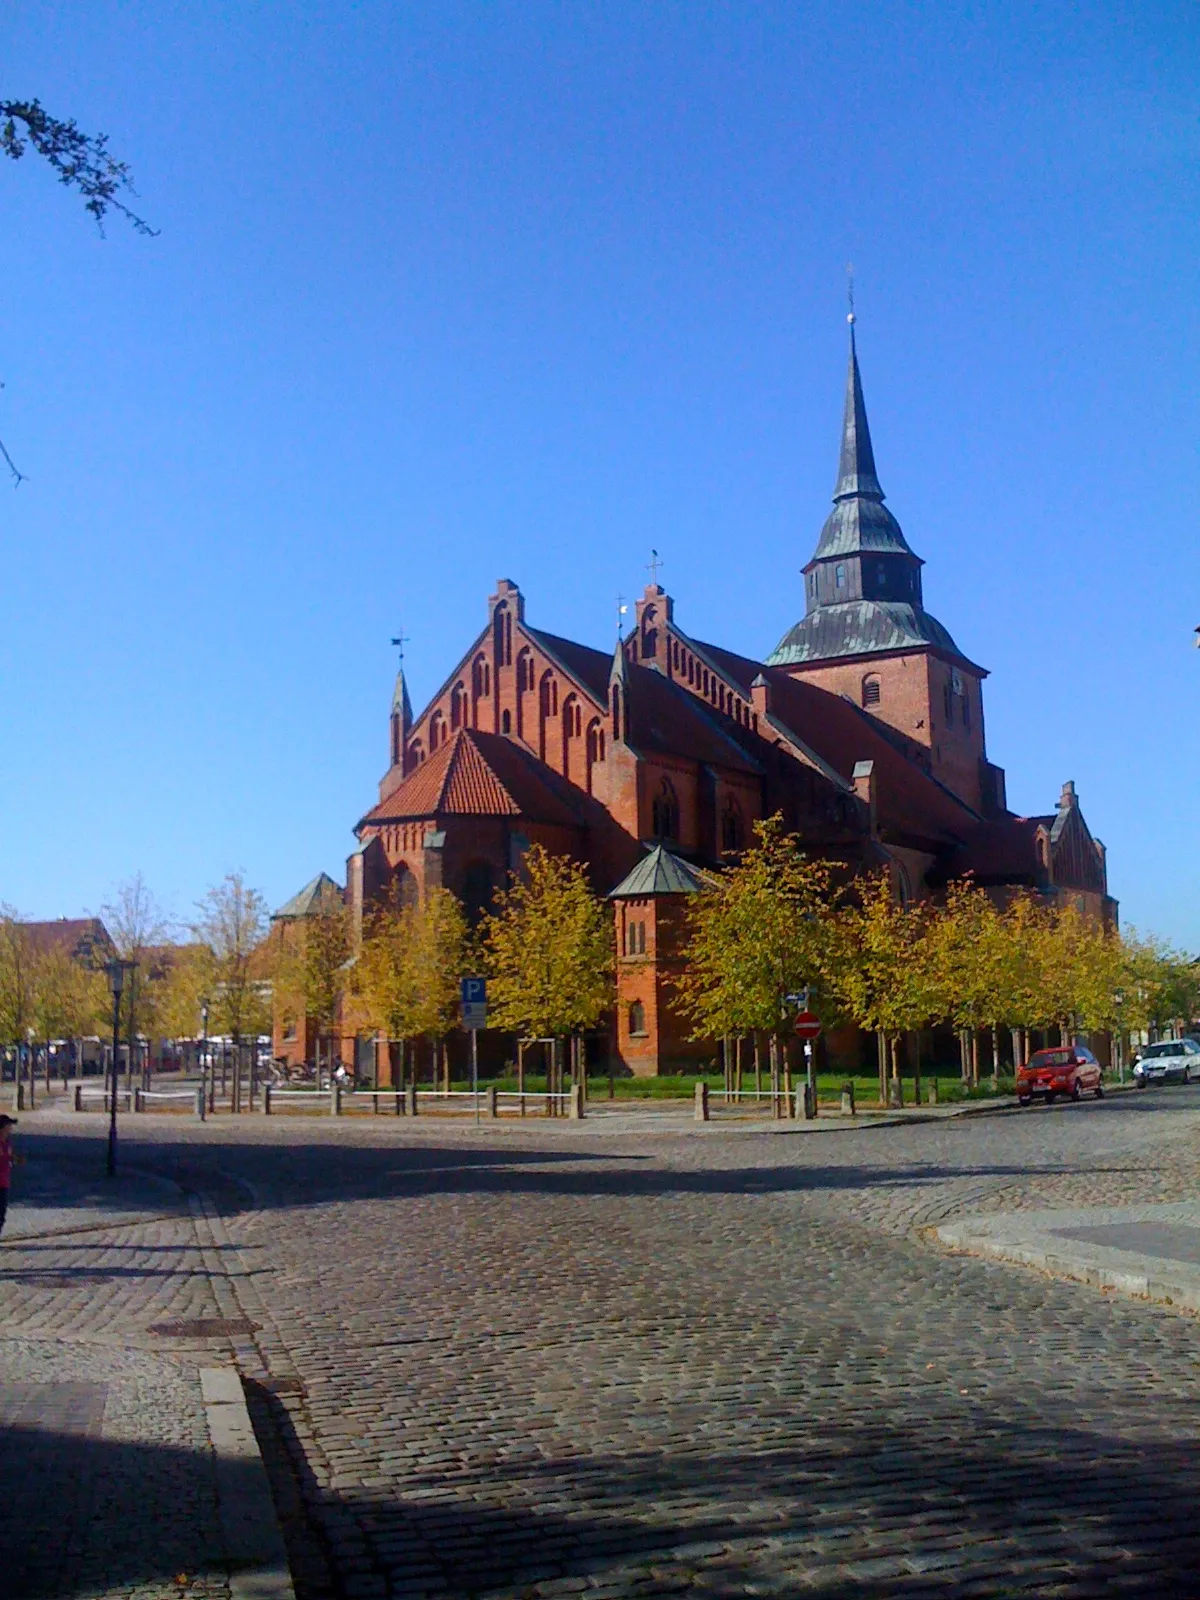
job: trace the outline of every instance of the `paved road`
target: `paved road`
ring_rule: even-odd
[[[329,1119],[129,1123],[128,1158],[210,1199],[192,1238],[171,1234],[162,1267],[138,1257],[136,1288],[98,1241],[27,1265],[18,1248],[5,1246],[0,1314],[52,1319],[71,1304],[73,1338],[160,1349],[148,1327],[171,1308],[243,1316],[259,1326],[236,1341],[243,1369],[262,1380],[255,1399],[303,1600],[334,1596],[771,1595],[1192,1594],[1200,1567],[1200,1327],[1175,1312],[937,1248],[916,1231],[958,1213],[1194,1198],[1200,1170],[1200,1086],[958,1122],[802,1136],[600,1134],[585,1124],[536,1132]],[[28,1137],[31,1151],[96,1135],[76,1119]]]

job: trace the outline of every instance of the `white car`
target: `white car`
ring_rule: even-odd
[[[1141,1088],[1152,1082],[1178,1079],[1186,1083],[1190,1081],[1193,1071],[1200,1075],[1200,1044],[1189,1038],[1179,1040],[1163,1041],[1142,1047],[1133,1068],[1134,1079]]]

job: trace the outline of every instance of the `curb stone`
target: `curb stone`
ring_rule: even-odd
[[[293,1584],[264,1465],[249,1416],[239,1374],[231,1367],[199,1369],[206,1418],[216,1462],[218,1508],[224,1545],[230,1564],[230,1592],[233,1600],[296,1600]]]

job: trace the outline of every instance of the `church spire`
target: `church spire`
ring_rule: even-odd
[[[854,327],[855,315],[851,312],[848,318],[850,329],[849,359],[838,479],[834,494],[834,501],[860,495],[883,501],[884,495],[877,476],[857,357]]]

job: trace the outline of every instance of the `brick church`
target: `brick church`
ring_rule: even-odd
[[[999,895],[1020,887],[1072,898],[1097,917],[1113,918],[1103,847],[1089,832],[1070,782],[1051,813],[1020,818],[1006,808],[1004,773],[985,753],[982,669],[923,606],[921,563],[884,500],[869,433],[852,323],[840,458],[832,505],[803,574],[805,614],[761,660],[688,636],[664,587],[652,582],[636,604],[636,626],[608,653],[533,626],[518,585],[501,579],[488,601],[485,625],[417,716],[400,669],[391,706],[388,763],[376,802],[355,827],[359,845],[348,861],[345,896],[355,915],[394,885],[414,903],[433,884],[454,890],[472,916],[480,915],[534,842],[586,862],[594,889],[612,902],[618,957],[618,999],[611,1049],[624,1068],[640,1075],[675,1070],[713,1055],[712,1043],[691,1042],[672,1010],[670,978],[678,968],[685,910],[700,881],[695,869],[730,862],[748,841],[753,821],[778,812],[814,852],[866,867],[887,866],[900,896],[922,897],[966,872]],[[284,920],[336,885],[323,876],[279,913]],[[275,1049],[298,1053],[280,1036]]]

